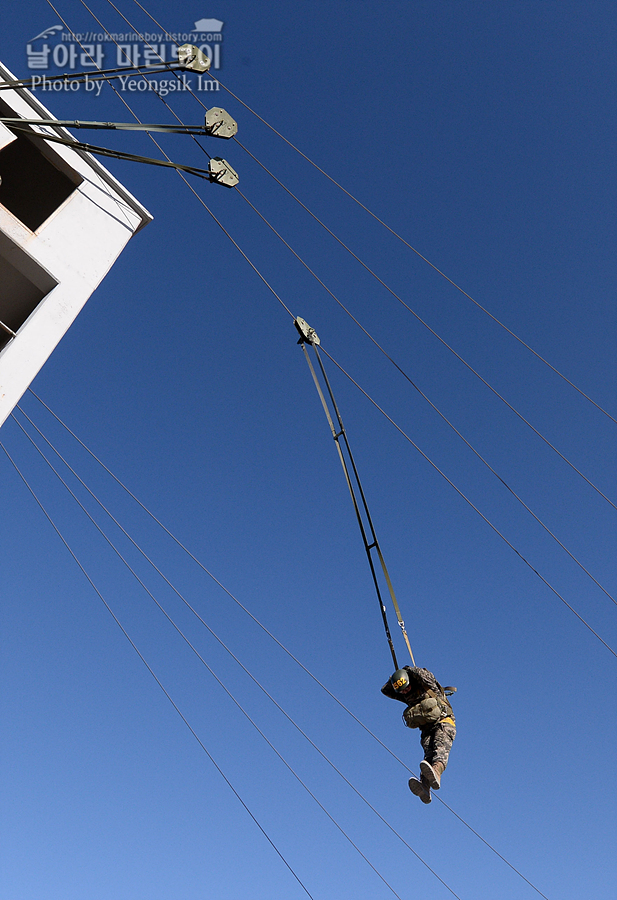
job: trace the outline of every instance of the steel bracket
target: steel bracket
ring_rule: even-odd
[[[238,129],[237,123],[226,110],[219,108],[210,108],[205,115],[205,128],[207,133],[211,136],[226,139],[230,139],[237,133]]]
[[[300,335],[300,339],[297,343],[308,343],[312,345],[320,345],[320,340],[314,329],[301,317],[297,317],[294,321],[295,326]]]
[[[215,157],[210,160],[209,164],[210,180],[230,188],[235,187],[239,182],[239,176],[226,160],[219,157]]]
[[[207,72],[210,68],[211,64],[211,60],[201,51],[195,45],[185,44],[178,48],[178,63],[180,68],[201,73]]]

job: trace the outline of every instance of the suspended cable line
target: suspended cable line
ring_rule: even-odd
[[[370,550],[376,548],[395,608],[400,625],[410,653],[412,664],[415,665],[412,652],[384,560],[379,547],[357,471],[341,421],[342,434],[335,437],[356,512],[381,609],[387,637],[395,669],[399,668],[387,621],[386,611],[382,599]],[[17,405],[19,411],[94,499],[150,564],[205,626],[210,630],[206,623],[154,563],[137,544],[109,511],[86,485],[80,477],[21,407]],[[363,521],[349,476],[348,469],[337,438],[343,436],[365,512],[372,541],[369,545]],[[335,431],[317,381],[316,382],[332,430]],[[24,430],[19,420],[15,419],[18,425]],[[309,367],[314,374],[310,360]],[[50,466],[49,461],[43,456]]]
[[[574,614],[600,641],[617,659],[617,654],[610,646],[565,599],[532,565],[508,540],[481,512],[454,484],[424,453],[412,440],[385,412],[353,379],[330,355],[322,346],[323,351],[341,370],[371,402],[401,433],[421,454],[438,472],[483,519],[498,535],[521,559],[550,589]],[[178,171],[178,174],[189,188],[194,195],[221,229],[227,236],[245,259],[287,312],[293,318],[295,318],[289,308],[280,297],[254,264],[248,257],[218,219],[209,208],[201,196],[195,190],[191,184],[186,179],[181,171]],[[617,507],[603,494],[584,476],[581,476],[613,506]],[[167,159],[169,161],[169,159],[153,136],[149,134],[150,139],[152,140]],[[123,103],[130,111],[133,116],[139,121],[139,119],[125,100],[121,97]],[[384,284],[378,276],[374,276],[392,293],[395,293]],[[568,462],[557,450],[558,455]],[[404,302],[397,297],[403,305],[408,306]],[[432,333],[436,334],[428,325],[427,326]],[[449,350],[450,348],[458,357],[458,354],[447,345]],[[45,0],[51,6],[51,0]],[[61,18],[67,28],[70,27]],[[99,21],[95,16],[96,21],[103,27]],[[467,368],[471,368],[466,362]],[[492,387],[493,393],[497,393]],[[81,2],[85,5],[84,0],[81,0]],[[363,262],[362,265],[368,268]],[[416,313],[412,313],[418,318]],[[443,339],[439,338],[444,344]],[[458,358],[465,362],[459,356]],[[414,311],[407,307],[412,312]]]
[[[419,322],[425,327],[477,377],[487,387],[525,424],[550,448],[591,487],[605,500],[617,510],[617,505],[606,495],[563,454],[513,406],[494,388],[462,357],[435,331],[398,295],[371,269],[335,234],[297,197],[262,163],[236,138],[236,141],[245,151],[252,158],[304,209],[308,212],[311,217],[322,227],[349,253],[384,287],[410,312],[414,315]],[[235,189],[240,195],[296,257],[331,295],[336,301],[351,317],[373,341],[380,349],[383,349],[379,345],[366,330],[362,327],[358,321],[335,296],[293,249],[256,208],[239,188]],[[587,573],[613,602],[617,602],[587,570],[583,567],[569,551],[564,547],[564,549]],[[166,164],[180,171],[188,171],[192,174],[203,173],[204,170],[199,170],[192,167],[177,166],[170,162]],[[161,96],[161,100],[174,116],[183,128],[188,128],[184,124],[182,120],[165,100]],[[209,158],[211,158],[207,151],[193,134],[193,139],[202,152]],[[242,253],[239,247],[231,237],[228,232],[217,219],[213,216],[218,225],[233,242],[237,248]],[[418,391],[419,390],[398,365],[392,360],[394,364]],[[122,17],[133,30],[137,28],[118,10],[117,10]],[[272,288],[258,270],[255,269],[260,278],[264,281],[270,290],[274,293]],[[275,294],[280,303],[284,306],[288,313],[293,316],[290,310],[283,302],[279,296]],[[442,415],[439,411],[423,393],[419,391],[440,415]],[[205,110],[207,108],[198,96],[197,98],[200,104]],[[544,528],[554,537],[550,531],[538,520]],[[96,20],[101,27],[104,27],[100,21],[95,17]],[[214,180],[211,173],[208,173],[210,180]],[[449,425],[454,428],[445,417],[442,416]],[[504,485],[516,496],[514,493],[504,482]],[[245,256],[250,265],[253,265],[248,258]],[[457,433],[464,440],[463,436],[457,431]],[[534,515],[530,509],[526,507],[532,515]],[[155,141],[156,146],[160,148],[157,142]],[[133,115],[137,118],[136,114],[133,111]],[[390,359],[389,354],[385,354]],[[517,497],[521,503],[525,504]],[[559,540],[555,536],[554,540]],[[472,450],[474,449],[468,444]],[[498,477],[497,473],[493,473]]]
[[[611,601],[617,605],[617,600],[574,555],[533,511],[505,480],[475,448],[446,416],[430,399],[393,358],[319,277],[314,271],[242,192],[238,187],[236,191],[243,198],[259,217],[341,308],[430,406],[467,446],[483,464],[502,484],[523,507],[582,570],[606,595]]]
[[[53,76],[45,75],[45,84],[52,84],[56,82],[69,82],[80,83],[103,80],[107,81],[113,78],[117,78],[130,74],[154,75],[176,70],[183,67],[177,62],[158,67],[125,66],[109,69],[98,69],[93,72],[66,73]],[[42,76],[32,76],[25,79],[18,79],[4,82],[0,82],[0,90],[35,89],[40,83],[34,79]]]
[[[566,600],[531,564],[480,511],[420,449],[372,399],[369,395],[365,394],[369,400],[373,403],[431,464],[455,489],[490,526],[526,564],[601,642],[617,658],[617,654]],[[179,176],[183,179],[191,191],[249,264],[290,316],[295,319],[292,312],[261,273],[210,209],[201,197],[184,177],[182,172],[178,171]],[[330,356],[324,348],[322,348],[326,354],[361,391],[365,393],[363,389]],[[581,476],[613,506],[616,506],[590,482],[586,477]],[[556,451],[564,460],[568,462],[562,454]]]
[[[464,493],[457,488],[454,484],[429,458],[412,440],[358,384],[354,380],[330,355],[322,346],[323,351],[337,366],[376,407],[401,433],[439,473],[481,517],[495,532],[521,559],[540,579],[574,614],[597,639],[608,649],[611,654],[617,658],[617,653],[610,646],[565,599],[514,546],[480,511]],[[182,172],[177,170],[178,174],[217,224],[229,238],[238,250],[247,261],[291,317],[295,318],[287,306],[268,282],[255,265],[248,257],[214,214],[209,208],[203,199],[195,190],[186,179]],[[121,96],[122,101],[137,121],[141,121],[139,119],[123,98]],[[150,138],[169,161],[169,159],[153,136],[149,134]],[[374,276],[392,293],[395,293],[384,284],[378,276]],[[582,476],[587,482],[597,490],[585,476]],[[46,1],[57,12],[51,3],[51,0]],[[99,20],[94,17],[99,24],[103,27]],[[82,4],[87,7],[83,0],[81,0]],[[69,26],[62,20],[67,28],[67,30]],[[561,457],[565,459],[558,451],[556,451]],[[608,502],[615,506],[610,499]],[[426,326],[434,333],[430,326]],[[366,264],[361,264],[367,268]],[[418,319],[417,314],[413,313]],[[439,338],[444,344],[443,339]],[[602,494],[607,500],[609,499]],[[457,355],[455,351],[451,351]],[[406,306],[408,305],[401,301]],[[414,311],[407,307],[412,312]]]
[[[199,614],[142,549],[92,491],[26,413],[18,406],[20,411],[74,476],[135,547],[235,662],[324,760],[385,825],[412,853],[454,896],[458,897],[449,886],[378,811],[287,712]],[[277,749],[178,626],[87,510],[14,415],[13,417],[20,428],[91,522],[192,651],[268,745],[332,822],[392,892],[399,897],[396,892],[346,833]],[[471,827],[467,826],[477,837],[530,886],[546,900],[546,896],[538,889]],[[468,824],[442,800],[442,803],[464,824]],[[411,773],[410,769],[398,758],[394,757]],[[376,737],[363,726],[371,736]],[[388,748],[376,738],[383,747]],[[352,713],[354,719],[360,723]]]
[[[179,167],[172,163],[172,167],[176,169],[179,176],[217,224],[230,240],[282,306],[293,319],[293,314],[255,265],[244,252],[203,200],[184,176]],[[139,124],[143,124],[127,102],[116,89],[114,85],[110,85],[124,105]],[[149,137],[169,163],[172,161],[149,131]],[[45,0],[58,16],[69,32],[70,28],[50,0]],[[103,29],[103,25],[82,0],[82,3]],[[83,45],[79,42],[83,50]]]
[[[195,167],[185,166],[173,163],[157,141],[148,130],[148,135],[165,158],[166,162],[159,161],[146,157],[141,157],[116,151],[111,151],[106,148],[95,147],[91,145],[81,144],[81,148],[92,153],[121,159],[174,168],[178,171],[181,169],[199,177],[206,178],[211,181],[219,181],[231,186],[225,179],[226,172],[224,167],[218,166],[214,172],[211,159],[211,168],[207,171]],[[109,84],[116,95],[133,116],[141,129],[147,128],[116,88],[114,84]],[[50,0],[45,0],[48,4],[60,18],[66,28],[70,31],[68,24],[55,7]],[[93,64],[97,65],[90,52],[86,50],[82,42],[77,39],[77,42],[87,56],[92,60]],[[118,42],[114,40],[115,45],[125,56],[130,64],[128,55]],[[86,7],[93,16],[101,28],[105,28],[98,18]],[[159,98],[171,112],[169,104],[156,92]],[[47,137],[46,139],[62,143],[62,139]],[[74,147],[79,146],[79,141],[69,144]],[[160,126],[154,126],[154,130],[160,130]],[[144,74],[143,79],[147,82],[147,78]],[[174,69],[171,74],[177,74]],[[188,130],[188,125],[183,127]],[[204,150],[210,159],[209,154]],[[230,168],[227,163],[226,167]]]
[[[407,434],[328,352],[321,344],[321,350],[370,402],[422,456],[462,498],[516,554],[567,607],[596,638],[608,649],[611,654],[617,658],[617,653],[567,601],[548,581],[473,503]]]
[[[247,616],[297,665],[348,715],[399,764],[410,774],[414,774],[412,769],[402,760],[372,731],[334,694],[225,586],[214,575],[129,489],[30,387],[29,391],[35,398],[67,432],[113,480],[172,540],[204,573],[208,575]],[[447,805],[439,795],[435,794],[435,798],[442,803],[489,849],[542,897],[546,900],[549,899],[511,863],[458,814]],[[84,486],[89,490],[74,471],[21,408],[22,413]],[[196,616],[217,640],[221,641],[194,609]],[[243,668],[242,664],[225,644],[221,642],[224,647]],[[162,573],[151,563],[164,580],[178,593]],[[286,717],[287,713],[282,708],[278,707]],[[277,701],[271,698],[273,703],[278,706]],[[113,519],[122,530],[122,526]],[[253,676],[245,669],[253,680]],[[270,696],[263,687],[265,693]]]
[[[391,288],[373,270],[294,194],[259,160],[239,141],[239,140],[235,140],[258,165],[262,168],[322,227],[375,279],[400,303],[449,351],[501,401],[553,451],[608,503],[617,511],[617,504],[606,495],[553,444],[536,428],[499,392],[423,319]],[[249,202],[242,192],[236,188],[237,192]]]
[[[27,388],[29,392],[103,469],[175,543],[194,562],[234,601],[259,627],[337,703],[360,724],[360,720],[333,694],[329,690],[296,656],[284,645],[276,637],[247,607],[243,605],[239,599],[220,582],[212,572],[169,530],[160,519],[145,506],[142,502],[68,426],[31,388]],[[375,739],[381,743],[375,734],[370,733]],[[395,757],[401,764],[405,765],[401,760]]]
[[[96,130],[129,131],[142,131],[207,136],[211,133],[205,126],[189,126],[185,125],[128,123],[76,120],[43,119],[39,118],[35,119],[0,117],[0,122],[10,127],[20,128],[29,125]]]
[[[384,227],[418,256],[454,287],[459,291],[481,310],[485,313],[497,324],[504,329],[542,362],[555,372],[561,378],[565,381],[600,411],[617,424],[617,418],[614,417],[604,409],[544,358],[521,338],[517,335],[503,323],[472,297],[435,265],[410,244],[400,235],[389,226],[353,195],[349,192],[326,172],[322,169],[264,119],[254,110],[243,101],[217,78],[215,80],[235,99],[286,143],[296,152],[314,167],[337,187],[341,190],[363,209],[380,224]],[[355,256],[351,250],[345,245],[312,212],[262,163],[239,141],[237,137],[233,138],[242,148],[249,155],[282,187],[289,193],[291,197],[295,200],[333,236],[349,252]],[[147,9],[137,0],[133,0],[140,9],[160,28],[169,33]],[[116,5],[110,0],[107,1],[133,30],[137,30],[127,17],[123,15]],[[201,99],[195,92],[191,94],[203,108],[208,109]],[[83,6],[91,12],[84,1],[80,0]],[[144,43],[151,47],[153,46],[144,40]],[[214,78],[210,72],[208,72],[209,78]],[[91,15],[101,24],[94,14]],[[617,505],[611,503],[616,509]],[[178,45],[178,40],[173,41]],[[567,462],[566,457],[561,457]],[[442,339],[433,332],[440,340]],[[359,262],[363,262],[356,257]],[[387,285],[383,284],[388,290]],[[402,302],[401,298],[396,297]],[[489,387],[491,386],[484,382]],[[543,436],[536,432],[541,437]]]
[[[147,45],[159,58],[164,70],[175,77],[177,81],[182,82],[182,77],[178,71],[178,68],[184,68],[184,66],[171,63],[166,63],[158,52],[158,48],[147,41],[146,41],[142,34],[143,43]],[[191,129],[183,123],[181,123],[185,133],[193,135],[193,138],[202,151],[211,159],[210,155],[194,136],[196,134],[217,134],[216,129]],[[155,90],[156,95],[177,120],[181,122],[180,118],[161,94]],[[80,0],[85,9],[87,10],[101,28],[106,28],[101,21],[87,5],[84,0]],[[130,58],[124,48],[116,39],[112,37],[112,41],[115,45],[118,51],[123,53],[129,63],[131,62]],[[135,33],[136,29],[122,13],[114,5],[114,8],[121,16],[128,25],[129,25]],[[208,108],[199,100],[200,104],[205,111],[208,112]],[[145,129],[149,128],[140,123],[139,127]],[[171,130],[172,126],[162,128],[164,130]],[[135,113],[131,110],[132,113],[139,123],[139,120]],[[178,48],[180,48],[179,42],[174,40]],[[160,130],[156,125],[155,128],[149,130]],[[125,101],[124,101],[127,108],[131,109]],[[143,75],[142,71],[137,73]],[[231,134],[225,136],[231,137]],[[146,81],[148,80],[143,76]]]
[[[308,212],[315,221],[322,227],[349,253],[390,293],[406,308],[412,313],[421,324],[425,327],[477,377],[525,424],[574,471],[607,502],[614,508],[617,509],[617,504],[606,495],[545,437],[494,388],[462,357],[436,332],[398,295],[368,266],[303,203],[262,163],[239,141],[236,136],[235,140],[245,151],[256,162],[304,209]],[[501,480],[504,485],[515,497],[534,517],[551,536],[585,572],[608,597],[615,603],[617,602],[613,597],[576,558],[541,521],[531,510],[500,477],[466,440],[419,389],[415,385],[393,360],[392,361],[401,372],[438,413],[456,432],[491,471]],[[210,214],[227,236],[231,239],[234,244],[268,287],[275,295],[279,301],[290,315],[294,316],[289,309],[275,292],[265,279],[231,237],[227,231],[206,206]],[[243,198],[274,232],[311,273],[317,278],[312,271],[270,224],[259,212],[242,192],[237,187],[236,189]],[[135,31],[137,31],[136,26],[109,0],[110,4],[129,26]],[[164,98],[161,98],[167,107],[184,128],[186,127],[179,116],[174,112]],[[94,14],[83,0],[80,0],[83,6],[89,11],[100,26],[104,27],[102,23]],[[138,3],[137,5],[155,22],[160,29],[164,27],[155,19]],[[339,305],[347,312],[346,308],[340,302],[324,284],[318,279],[323,286],[334,298]],[[193,137],[194,141],[207,156],[209,155],[203,146]],[[194,95],[203,108],[207,109],[199,97]],[[371,339],[379,346],[375,340],[363,329]],[[153,47],[149,42],[144,41],[148,46]],[[351,316],[358,325],[361,324],[352,316]],[[138,117],[133,113],[136,119]],[[192,191],[194,189],[189,185]],[[180,169],[181,167],[173,167]],[[204,205],[203,201],[199,198]]]
[[[31,137],[68,146],[76,150],[81,150],[96,155],[145,164],[172,168],[178,171],[183,171],[209,181],[217,181],[216,175],[211,171],[176,163],[168,159],[162,160],[110,149],[87,143],[68,139],[42,132],[31,131],[23,127],[22,131],[28,131]],[[13,126],[18,130],[20,126]]]
[[[617,419],[606,410],[540,354],[490,312],[434,264],[424,256],[393,229],[313,161],[247,104],[217,78],[217,82],[237,101],[322,174],[333,184],[364,210],[373,218],[432,268],[436,272],[461,293],[537,358],[607,417],[617,424]],[[211,73],[206,73],[212,78]]]
[[[617,653],[586,621],[565,599],[489,520],[480,511],[466,496],[437,466],[387,414],[353,379],[330,355],[322,346],[323,351],[352,382],[401,433],[436,470],[482,518],[495,532],[550,589],[599,640],[617,659]],[[203,199],[186,180],[180,171],[179,175],[202,204],[214,220],[224,232],[270,290],[279,302],[293,318],[291,311],[250,260],[216,217],[211,211]]]
[[[222,229],[223,227],[223,231],[225,231],[225,233],[229,236],[228,232],[226,231],[225,230],[222,225],[218,222],[218,220],[215,219],[215,222],[216,220],[218,225],[219,224]],[[288,313],[290,313],[291,316],[290,310],[285,306],[286,305],[284,304],[282,305],[286,307],[284,308],[286,309]],[[234,241],[235,246],[240,250],[240,249],[237,244],[236,245]],[[282,301],[280,301],[280,298],[278,298],[278,297],[275,293],[275,297],[276,295],[278,300],[279,299],[279,300],[282,304]],[[125,103],[125,104],[128,108],[128,104]],[[265,282],[265,279],[263,279],[263,276],[259,276],[262,277],[262,278]],[[491,847],[490,846],[490,845],[487,844],[487,846]],[[247,257],[247,259],[250,263],[250,259],[249,261]],[[53,5],[52,8],[54,8]],[[205,149],[204,152],[206,152]],[[213,218],[215,218],[214,215]],[[260,274],[259,271],[258,274]],[[508,865],[510,865],[509,862]],[[142,4],[137,4],[140,5]],[[210,212],[209,209],[208,211]],[[607,499],[609,498],[604,498]],[[520,876],[523,877],[525,876]],[[51,3],[50,5],[52,5]],[[115,6],[114,8],[116,8]],[[240,252],[242,252],[241,250]],[[468,827],[470,827],[469,825]],[[491,849],[493,849],[492,847]],[[515,871],[517,871],[516,869]],[[543,894],[542,896],[544,896]],[[49,0],[48,1],[49,3]],[[85,4],[84,3],[84,5],[85,5]],[[113,7],[113,4],[112,5]],[[86,6],[86,8],[87,8],[87,7]],[[65,24],[66,24],[66,23],[65,22]],[[122,98],[121,97],[121,99],[122,99]],[[162,99],[162,98],[161,97],[161,99]],[[199,99],[199,98],[198,97],[198,99]],[[124,101],[123,100],[123,102],[124,102]],[[166,103],[166,105],[167,105],[167,104]],[[203,105],[203,104],[202,103],[202,105]],[[267,124],[267,123],[266,122],[266,124]],[[156,143],[156,142],[155,141],[155,143]],[[157,146],[158,146],[158,145],[157,144]],[[200,144],[200,146],[201,146],[201,145]],[[203,151],[203,148],[202,149]],[[173,165],[173,164],[172,163],[172,165]],[[203,202],[203,201],[202,200],[202,202]],[[204,205],[205,207],[205,204]],[[207,208],[207,207],[206,206],[206,208]],[[211,213],[211,215],[212,215],[212,214]],[[233,240],[233,239],[232,238],[232,240]],[[412,247],[412,249],[413,249],[413,248]],[[243,253],[243,255],[244,255],[244,254]],[[245,258],[246,258],[246,257],[245,256]],[[251,265],[252,265],[252,264],[251,263]],[[444,275],[444,277],[445,277],[445,276]],[[266,283],[267,285],[267,282]],[[268,286],[269,286],[269,285],[268,284]],[[273,291],[273,293],[274,293],[274,292]],[[338,364],[337,363],[337,365],[338,365]],[[398,426],[397,425],[397,427],[398,427]],[[579,472],[579,474],[580,474],[580,473]],[[609,500],[609,502],[610,502],[610,501]],[[613,503],[613,505],[614,505],[614,504]],[[566,603],[566,605],[567,605],[567,604]],[[594,631],[594,633],[595,633],[595,632]],[[276,639],[275,638],[275,640],[276,640]],[[609,647],[609,649],[610,649],[610,648]],[[335,699],[336,699],[336,698],[335,697]],[[338,701],[337,700],[337,702],[338,702]],[[352,713],[352,715],[353,715],[353,714]],[[473,829],[472,828],[472,830],[473,830]],[[482,838],[482,840],[483,840],[483,839]],[[495,850],[495,852],[496,852],[496,851]],[[499,855],[499,854],[498,853],[498,855]],[[507,861],[506,860],[506,862],[507,862]],[[520,874],[520,873],[519,872],[519,874]],[[525,880],[526,880],[526,879],[525,878]],[[535,889],[535,888],[534,887],[534,889]],[[537,889],[536,888],[536,890],[537,890]]]
[[[103,596],[34,491],[1,441],[0,447],[4,452],[41,510],[83,574],[153,678],[202,749],[250,817],[292,875],[309,898],[314,899],[304,884],[234,787],[166,689]]]
[[[269,175],[322,227],[354,258],[396,299],[425,327],[464,365],[499,399],[551,449],[591,487],[607,502],[614,508],[617,509],[617,503],[614,502],[605,494],[586,476],[537,429],[491,385],[430,326],[397,294],[332,231],[297,197],[262,163],[239,141],[235,138],[237,142],[254,161],[258,163],[264,170]],[[244,253],[228,232],[210,210],[202,199],[194,190],[190,184],[184,179],[188,186],[214,219],[219,226],[234,244],[239,251],[254,269],[258,275],[276,297],[278,301],[282,304],[290,316],[294,317],[290,310],[259,271]],[[564,549],[584,570],[600,588],[613,602],[617,602],[612,596],[576,559],[561,543],[561,545]],[[164,153],[169,165],[177,170],[180,175],[183,170],[190,171],[191,174],[197,174],[200,170],[196,170],[192,167],[182,167],[174,165]],[[243,198],[277,235],[280,236],[250,202],[246,196],[237,188],[236,189]],[[120,11],[110,0],[107,0],[130,27],[137,32],[136,26],[125,16]],[[171,112],[182,127],[186,127],[180,118],[165,100],[161,97],[160,99]],[[79,0],[82,4],[90,13],[101,28],[104,28],[103,24],[94,14],[83,0]],[[209,154],[194,135],[193,139],[202,152],[210,158]],[[140,121],[134,112],[122,97],[124,103],[138,122]],[[297,258],[301,259],[284,240],[280,238]],[[199,97],[195,95],[202,108],[207,109]],[[162,153],[163,152],[161,147],[154,138],[151,138]],[[150,17],[159,27],[164,28],[151,15]],[[558,539],[538,520],[554,538],[559,543]],[[338,299],[329,291],[338,304]],[[144,41],[148,46],[153,47],[149,42]],[[504,484],[514,495],[514,492],[504,483]],[[320,281],[326,290],[328,290],[326,286]],[[416,387],[410,379],[408,379],[413,386]],[[528,507],[526,507],[532,515],[534,515]],[[303,260],[299,260],[307,267]],[[344,306],[340,304],[345,311],[347,311]],[[399,369],[406,378],[408,377]],[[458,435],[464,440],[463,435]],[[210,180],[213,180],[210,172]],[[435,406],[436,412],[439,412]],[[118,43],[114,41],[118,47]],[[493,473],[498,477],[497,473]],[[525,505],[521,499],[521,503]],[[431,402],[426,398],[429,403]],[[472,450],[474,449],[469,445]]]
[[[92,524],[186,644],[289,771],[374,872],[398,899],[403,900],[390,884],[354,842],[269,739],[184,633],[89,512],[14,415],[13,417],[17,424]],[[95,500],[148,562],[233,659],[288,720],[345,782],[380,819],[454,896],[458,897],[440,877],[378,812],[362,794],[341,772],[262,685],[181,594],[131,537],[35,425],[38,432]],[[32,425],[29,417],[19,409]]]

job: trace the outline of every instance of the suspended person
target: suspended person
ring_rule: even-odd
[[[403,713],[403,720],[406,726],[421,729],[421,744],[424,751],[424,758],[420,763],[421,779],[413,777],[409,780],[409,789],[426,804],[431,802],[430,789],[439,789],[442,775],[447,765],[449,755],[456,733],[455,721],[450,703],[446,696],[456,691],[456,688],[442,688],[431,672],[424,668],[406,666],[395,672],[381,690],[384,695],[405,703],[407,707]]]

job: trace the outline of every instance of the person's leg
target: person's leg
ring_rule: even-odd
[[[449,722],[440,722],[430,728],[421,729],[421,742],[424,752],[424,759],[420,764],[422,780],[426,785],[439,790],[441,777],[447,765],[450,751],[456,734],[456,728],[453,717]]]
[[[413,777],[410,778],[408,783],[410,791],[421,799],[423,803],[428,804],[431,802],[431,796],[429,788],[424,783],[423,781]]]

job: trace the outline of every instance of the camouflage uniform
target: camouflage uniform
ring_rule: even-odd
[[[424,751],[424,759],[432,765],[434,762],[442,762],[445,771],[450,751],[456,734],[456,728],[454,716],[450,716],[448,719],[433,726],[421,729],[421,744]]]
[[[437,723],[421,727],[421,743],[426,761],[431,764],[438,762],[442,763],[445,770],[456,733],[455,720],[449,703],[443,694],[443,690],[431,672],[423,668],[405,666],[409,675],[411,684],[409,689],[405,694],[396,692],[389,681],[380,689],[385,696],[404,702],[408,709],[421,701],[427,696],[426,692],[430,691],[443,697],[449,709],[444,709],[441,719]]]

